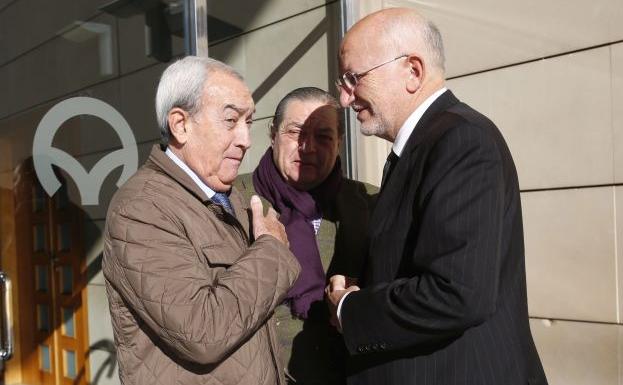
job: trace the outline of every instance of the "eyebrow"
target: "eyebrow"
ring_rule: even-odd
[[[237,113],[241,115],[248,111],[248,109],[239,107],[234,104],[226,104],[223,108],[223,110],[232,109],[236,111]],[[255,107],[251,113],[252,114],[254,114],[256,111]]]

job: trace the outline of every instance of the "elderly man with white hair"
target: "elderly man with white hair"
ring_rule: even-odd
[[[115,195],[109,207],[106,222],[103,267],[114,332],[121,382],[125,384],[283,384],[285,379],[277,366],[277,348],[272,315],[298,277],[300,266],[289,250],[286,232],[271,208],[265,216],[260,198],[252,197],[249,205],[232,185],[246,151],[251,145],[249,131],[255,106],[250,93],[239,74],[227,65],[208,58],[186,57],[165,69],[158,87],[156,107],[163,143],[154,146],[148,160]]]

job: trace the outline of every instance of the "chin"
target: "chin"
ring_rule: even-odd
[[[237,175],[233,177],[232,177],[228,175],[227,177],[220,177],[219,176],[218,181],[221,186],[220,189],[224,190],[220,192],[228,191],[231,187]]]

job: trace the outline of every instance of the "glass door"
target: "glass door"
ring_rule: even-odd
[[[14,334],[18,351],[5,365],[5,383],[12,378],[21,378],[21,382],[29,384],[86,384],[88,368],[85,354],[88,348],[86,319],[85,262],[83,257],[80,210],[69,201],[65,183],[51,198],[46,194],[36,177],[31,159],[27,158],[14,167],[6,161],[2,164],[3,184],[0,205],[3,209],[1,243],[3,251],[2,263],[13,284]]]

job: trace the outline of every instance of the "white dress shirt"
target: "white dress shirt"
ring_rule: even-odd
[[[168,157],[185,172],[188,174],[188,175],[206,195],[210,200],[214,196],[215,192],[203,182],[197,174],[193,171],[178,157],[168,148],[167,148],[165,152]]]

